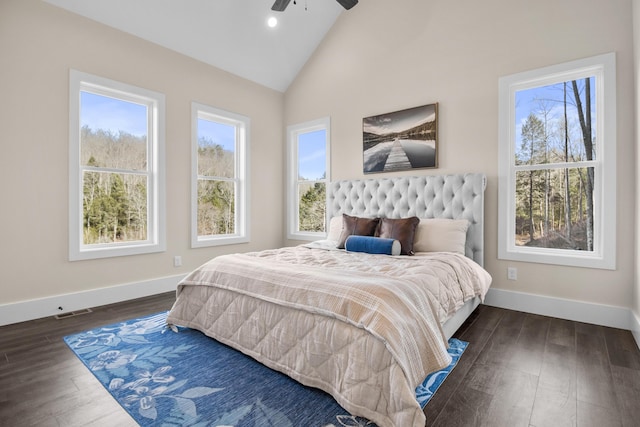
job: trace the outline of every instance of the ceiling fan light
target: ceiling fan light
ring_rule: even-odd
[[[275,1],[271,9],[274,11],[278,11],[281,12],[285,10],[291,0],[275,0]],[[358,2],[358,0],[337,0],[338,3],[347,10],[348,10],[355,6]],[[296,0],[293,0],[294,5],[297,4]],[[305,9],[306,11],[306,4]]]
[[[267,21],[267,25],[271,28],[275,28],[278,24],[278,21],[276,17],[270,16]]]

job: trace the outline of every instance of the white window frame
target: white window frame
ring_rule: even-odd
[[[166,250],[165,211],[165,162],[164,155],[165,133],[164,129],[165,117],[165,95],[157,92],[71,69],[70,71],[69,104],[70,112],[69,127],[69,259],[73,261],[162,252]],[[146,105],[148,109],[147,162],[148,167],[147,212],[148,229],[146,241],[137,241],[87,245],[83,243],[83,173],[86,167],[80,164],[81,141],[80,106],[80,91],[85,91]]]
[[[615,52],[507,76],[499,79],[499,198],[498,227],[498,259],[592,268],[616,269],[616,65]],[[515,93],[519,91],[587,77],[595,75],[596,107],[596,136],[595,159],[587,165],[595,168],[594,199],[594,252],[561,249],[515,246],[515,191],[516,187],[515,144],[516,131],[515,126]]]
[[[320,179],[313,182],[324,182],[328,192],[330,180],[330,136],[331,132],[330,125],[330,117],[325,117],[319,119],[293,125],[287,126],[287,150],[288,154],[287,165],[287,238],[291,240],[313,241],[326,237],[328,232],[328,223],[329,219],[325,217],[325,232],[311,232],[299,230],[299,205],[298,188],[299,184],[298,177],[298,137],[302,134],[313,132],[321,130],[325,130],[325,142],[326,156],[325,171],[326,169],[325,179]]]
[[[192,101],[191,115],[192,131],[192,162],[191,197],[191,247],[195,248],[246,243],[250,241],[250,227],[248,216],[250,211],[249,165],[250,121],[248,117]],[[214,121],[235,127],[236,131],[235,164],[235,177],[227,180],[235,183],[235,234],[198,236],[198,182],[199,178],[198,171],[198,119],[204,119]]]

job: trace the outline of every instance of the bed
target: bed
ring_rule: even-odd
[[[327,240],[299,246],[217,257],[192,272],[178,286],[176,302],[168,316],[168,323],[197,329],[306,385],[319,388],[331,394],[339,404],[354,415],[368,418],[380,426],[425,426],[425,416],[415,397],[415,389],[429,373],[450,364],[446,342],[484,297],[492,279],[483,268],[483,230],[485,177],[482,173],[335,181],[328,186],[327,204],[329,235]],[[416,248],[415,256],[395,256],[346,251],[336,248],[336,230],[343,232],[347,220],[384,218],[387,224],[396,224],[413,217],[419,218],[411,242]],[[452,224],[456,224],[454,238],[448,239]],[[424,236],[444,236],[438,240]],[[461,237],[459,223],[464,223]]]

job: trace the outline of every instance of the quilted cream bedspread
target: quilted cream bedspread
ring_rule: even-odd
[[[168,317],[168,323],[194,328],[253,357],[262,363],[286,374],[304,384],[325,390],[352,414],[369,418],[380,426],[425,426],[425,417],[415,398],[415,389],[430,372],[443,368],[450,363],[441,324],[469,299],[477,296],[484,297],[491,282],[489,274],[467,257],[450,253],[436,253],[397,257],[315,249],[299,246],[245,254],[226,255],[215,258],[194,271],[179,284],[176,302]]]

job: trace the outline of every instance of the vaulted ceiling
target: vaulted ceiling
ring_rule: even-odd
[[[300,71],[338,17],[344,10],[335,0],[298,0],[291,2],[284,12],[272,12],[272,0],[44,0],[49,3],[178,52],[283,93]],[[267,25],[268,17],[276,17],[279,23],[274,29]]]

